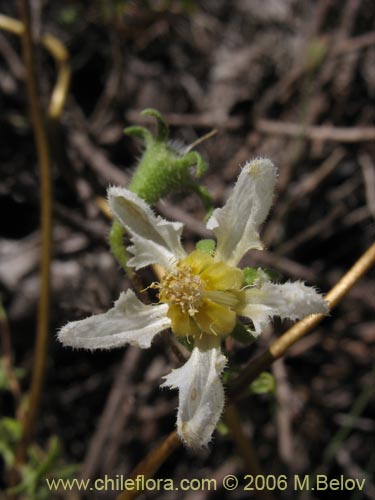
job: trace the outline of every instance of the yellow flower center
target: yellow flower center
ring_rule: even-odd
[[[225,336],[231,333],[235,325],[236,315],[235,309],[240,299],[242,284],[242,272],[238,269],[221,262],[216,262],[212,256],[201,251],[197,250],[178,262],[175,270],[164,276],[157,288],[159,288],[159,300],[169,305],[167,316],[171,319],[172,331],[179,336],[200,335],[204,334]]]
[[[163,278],[160,284],[160,292],[159,297],[161,301],[178,306],[179,306],[184,313],[188,313],[192,317],[197,311],[202,302],[203,284],[199,276],[195,275],[191,267],[189,266],[184,266],[181,261],[180,261],[175,272],[168,274]]]

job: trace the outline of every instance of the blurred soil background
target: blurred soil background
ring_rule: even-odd
[[[52,301],[48,364],[35,442],[44,450],[51,435],[59,437],[61,464],[82,464],[75,477],[125,476],[175,425],[177,392],[159,389],[160,378],[179,363],[160,337],[147,352],[132,348],[93,353],[62,348],[56,341],[56,331],[67,322],[107,310],[129,283],[108,249],[109,223],[96,200],[106,195],[107,185],[127,185],[140,150],[136,141],[122,134],[125,125],[150,123],[139,115],[145,107],[158,108],[170,122],[172,138],[189,144],[215,127],[219,133],[197,147],[210,166],[203,180],[218,206],[225,201],[245,160],[261,155],[270,157],[280,170],[273,211],[261,231],[267,250],[250,252],[242,264],[276,268],[285,280],[303,280],[326,293],[374,241],[375,195],[374,142],[375,36],[373,0],[301,0],[69,1],[31,1],[35,34],[52,33],[66,46],[73,75],[68,100],[58,125],[48,126],[53,160],[54,221],[53,226]],[[373,363],[375,282],[373,272],[365,276],[321,325],[297,344],[272,369],[277,388],[274,394],[251,395],[240,402],[241,421],[253,444],[265,475],[322,474],[366,479],[365,491],[293,493],[276,491],[273,498],[375,498],[374,476]],[[28,389],[33,362],[39,275],[39,183],[36,154],[27,106],[19,39],[3,30],[0,34],[0,289],[9,319],[14,366],[23,369],[22,390]],[[229,435],[221,428],[209,449],[194,453],[181,447],[159,470],[157,478],[217,478],[218,484],[226,474],[246,474]],[[189,250],[205,233],[203,206],[195,194],[181,193],[168,196],[155,207],[164,217],[185,222],[184,243]],[[288,327],[278,321],[254,345],[231,344],[230,362],[240,365],[261,351]],[[43,104],[46,109],[57,73],[54,61],[44,49],[38,49],[38,80]],[[241,489],[229,493],[218,487],[217,491],[178,492],[180,500],[252,498]],[[3,386],[0,395],[3,416],[15,417],[13,394]],[[0,0],[0,13],[18,18],[16,3]],[[141,498],[176,499],[176,492],[149,492]],[[116,494],[108,491],[80,498],[112,500]],[[141,275],[147,285],[153,278],[148,270]],[[59,496],[50,493],[50,498],[72,498],[66,493]]]

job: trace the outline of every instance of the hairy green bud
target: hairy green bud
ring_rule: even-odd
[[[145,145],[144,151],[128,188],[134,192],[148,203],[152,204],[169,193],[177,191],[193,191],[197,193],[208,210],[212,205],[210,194],[195,181],[207,170],[207,164],[199,154],[186,148],[176,146],[168,140],[169,134],[169,128],[163,116],[156,109],[147,109],[142,112],[142,116],[153,116],[157,121],[157,131],[154,137],[146,127],[132,126],[125,129],[126,134],[142,138]]]
[[[149,108],[140,113],[144,116],[151,116],[155,118],[157,123],[157,128],[155,136],[146,127],[136,126],[127,127],[124,132],[128,135],[142,139],[144,143],[144,150],[128,188],[149,204],[153,204],[163,197],[172,192],[181,191],[193,191],[199,196],[209,216],[213,206],[212,199],[207,189],[196,182],[203,174],[207,170],[208,166],[198,152],[192,151],[190,147],[178,147],[169,141],[169,127],[164,117],[157,110]],[[118,222],[114,220],[109,238],[112,252],[123,269],[127,272],[127,262],[128,258],[123,239],[126,231]]]

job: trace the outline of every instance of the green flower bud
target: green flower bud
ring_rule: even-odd
[[[124,130],[126,134],[142,138],[145,144],[145,149],[128,188],[142,198],[149,204],[152,204],[169,193],[176,191],[195,191],[201,198],[207,210],[212,206],[211,199],[207,191],[195,182],[207,169],[207,164],[197,152],[184,148],[178,147],[168,140],[169,128],[163,116],[156,109],[147,109],[142,112],[142,116],[153,116],[157,121],[157,132],[154,137],[147,128],[136,126],[129,127]]]

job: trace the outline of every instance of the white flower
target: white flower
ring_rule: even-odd
[[[243,167],[232,193],[224,207],[215,210],[207,224],[217,238],[216,251],[211,255],[197,249],[188,256],[181,245],[182,223],[169,222],[156,215],[144,201],[127,189],[113,187],[108,190],[109,204],[114,215],[124,226],[131,236],[132,246],[128,249],[132,256],[127,264],[137,269],[153,264],[160,264],[166,272],[160,283],[151,285],[158,289],[159,304],[145,306],[130,289],[122,295],[108,312],[67,324],[57,336],[64,345],[89,349],[108,349],[130,344],[145,348],[150,346],[154,335],[169,327],[178,336],[194,337],[194,347],[188,361],[181,367],[172,371],[161,385],[179,389],[179,404],[177,416],[178,433],[187,446],[195,448],[207,445],[223,410],[224,392],[220,377],[227,360],[221,352],[221,340],[233,331],[237,316],[247,316],[253,323],[255,335],[259,335],[273,316],[295,319],[314,313],[327,313],[328,309],[326,302],[316,291],[300,282],[280,284],[272,283],[265,274],[260,272],[254,286],[243,287],[243,272],[235,266],[249,249],[262,249],[257,227],[266,220],[271,204],[277,171],[270,160],[257,158]]]

